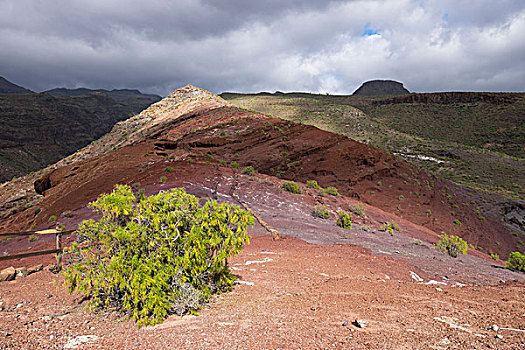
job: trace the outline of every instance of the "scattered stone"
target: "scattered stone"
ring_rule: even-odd
[[[30,274],[41,271],[42,269],[43,271],[43,264],[38,264],[33,266],[28,269],[28,274]]]
[[[363,319],[358,319],[351,323],[358,328],[365,328],[367,325],[368,321],[362,320]]]
[[[493,325],[492,325],[491,329],[497,332],[499,331],[500,327],[495,324]]]
[[[425,280],[423,279],[416,273],[412,271],[410,271],[411,278],[418,282],[422,282]]]
[[[45,269],[48,271],[49,271],[54,274],[57,274],[59,271],[58,266],[55,264],[51,264],[47,265]]]
[[[502,339],[503,339],[503,336],[500,334],[496,334],[495,338]]]
[[[254,286],[254,283],[252,282],[239,280],[235,280],[237,281],[234,281],[234,285],[241,285],[241,284],[245,285]]]
[[[14,280],[16,275],[16,271],[14,267],[10,266],[12,267],[9,267],[0,271],[0,281],[9,281]]]
[[[19,267],[21,268],[16,268],[16,278],[24,278],[28,275],[28,271],[26,267]]]
[[[349,322],[347,321],[346,321],[341,325],[343,326],[347,326]]]
[[[47,322],[51,321],[52,319],[52,317],[48,315],[42,317],[42,321]]]
[[[16,305],[16,309],[17,309],[23,306],[23,303],[19,303]]]

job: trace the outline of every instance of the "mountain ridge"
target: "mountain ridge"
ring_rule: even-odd
[[[35,92],[15,84],[0,76],[0,94],[31,94]]]

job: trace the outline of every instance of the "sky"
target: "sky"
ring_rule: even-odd
[[[446,91],[525,91],[525,0],[519,0],[284,0],[73,0],[0,0],[0,75],[13,82],[37,92],[56,87],[131,88],[164,96],[181,86],[191,84],[214,92],[305,91],[317,93],[351,94],[365,81],[376,79],[390,79],[402,82],[412,92]]]

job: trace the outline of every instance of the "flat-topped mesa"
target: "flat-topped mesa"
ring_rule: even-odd
[[[223,99],[205,90],[189,85],[187,85],[176,90],[172,93],[158,102],[153,104],[140,113],[123,121],[116,123],[110,132],[74,154],[60,161],[58,165],[65,165],[80,160],[88,159],[102,154],[108,151],[117,149],[140,142],[157,133],[167,125],[174,123],[180,118],[200,112],[214,109],[226,106],[231,106],[231,104]]]
[[[402,83],[396,81],[390,80],[374,80],[363,83],[352,95],[372,96],[393,95],[403,95],[411,93],[404,87]]]

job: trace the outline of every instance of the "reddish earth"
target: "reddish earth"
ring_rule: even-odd
[[[525,285],[513,283],[498,284],[488,287],[456,287],[419,284],[410,278],[411,264],[389,258],[371,255],[365,249],[351,245],[314,245],[292,238],[277,241],[265,236],[256,238],[231,263],[242,282],[234,287],[233,292],[218,296],[195,317],[171,317],[158,326],[138,329],[132,321],[123,319],[114,313],[91,313],[80,296],[67,294],[60,277],[54,284],[55,276],[46,271],[14,281],[0,284],[0,301],[4,310],[0,312],[0,349],[62,348],[80,336],[91,336],[92,343],[81,343],[81,349],[353,349],[519,349],[525,347],[525,332],[502,329],[497,332],[491,329],[493,324],[504,328],[525,329]],[[367,321],[366,328],[358,328],[351,323],[358,319]]]
[[[453,259],[433,247],[441,231],[464,236],[468,242],[504,256],[515,246],[514,238],[495,220],[480,221],[468,206],[455,199],[459,189],[429,175],[409,163],[369,146],[314,128],[238,109],[189,86],[126,122],[119,124],[103,139],[61,162],[35,183],[44,196],[37,196],[31,187],[36,174],[3,185],[0,194],[0,228],[3,232],[54,227],[58,223],[73,229],[83,220],[94,216],[86,205],[102,193],[109,192],[116,183],[126,183],[149,194],[180,185],[196,196],[245,205],[286,239],[273,242],[264,227],[258,224],[251,230],[253,241],[233,263],[243,281],[254,283],[237,285],[234,292],[217,297],[197,318],[171,319],[154,328],[137,329],[130,321],[122,321],[114,314],[92,314],[86,311],[78,296],[66,296],[64,289],[55,287],[50,273],[44,272],[0,285],[2,331],[0,345],[6,348],[61,346],[78,335],[96,335],[92,348],[376,348],[519,348],[524,346],[525,332],[501,330],[502,340],[486,329],[493,324],[508,328],[525,329],[524,275],[507,270],[482,252],[469,248],[469,254]],[[0,254],[53,247],[53,237],[42,237],[28,246],[27,238],[15,238],[0,245]],[[365,207],[365,217],[354,216],[352,231],[335,226],[335,212],[362,203]],[[320,196],[317,190],[305,188],[304,183],[314,178],[322,187],[335,186],[343,196]],[[302,183],[304,194],[296,195],[281,190],[281,177]],[[328,221],[310,215],[316,204],[326,205],[332,216]],[[40,260],[50,262],[52,257],[2,262],[0,267],[30,265]],[[391,235],[378,229],[386,222],[397,222],[402,230]],[[367,328],[358,329],[350,324],[356,317],[369,321]],[[257,174],[243,175],[244,166],[254,166]],[[246,265],[246,261],[266,259],[266,263]],[[47,223],[52,214],[58,217],[57,222]],[[241,169],[227,167],[237,162]],[[462,222],[462,226],[454,225],[454,218]]]

